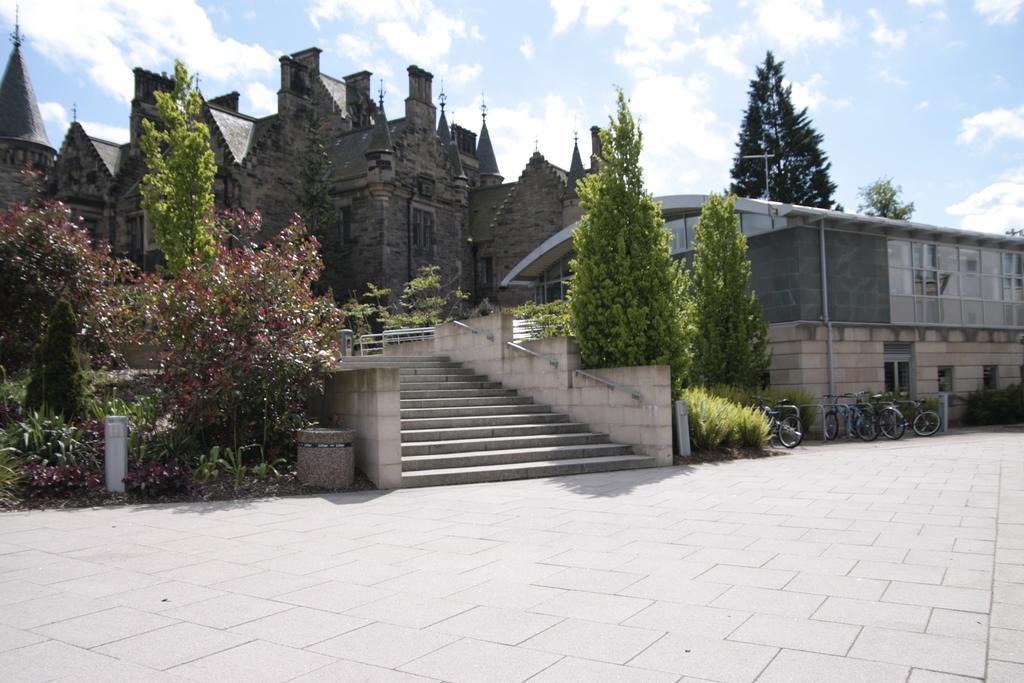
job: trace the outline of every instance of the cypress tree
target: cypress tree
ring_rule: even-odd
[[[691,291],[686,305],[686,321],[693,329],[693,368],[690,379],[694,384],[707,385],[724,384],[754,388],[759,387],[770,363],[767,345],[767,328],[760,305],[750,287],[751,266],[747,254],[746,238],[740,231],[739,218],[735,211],[735,197],[712,194],[704,204],[696,229]]]
[[[47,410],[71,420],[83,413],[85,397],[85,383],[79,360],[77,341],[78,323],[70,304],[62,297],[54,306],[48,319],[45,333],[36,349],[29,383],[26,389],[25,405],[27,409]]]
[[[772,52],[768,51],[763,65],[756,68],[756,78],[750,82],[749,98],[737,144],[737,151],[731,173],[732,181],[730,192],[740,197],[757,198],[766,196],[764,159],[743,159],[744,155],[773,154],[769,162],[769,200],[821,208],[834,208],[833,196],[836,188],[830,177],[831,164],[821,148],[823,136],[812,127],[806,108],[796,111],[791,99],[791,87],[784,84],[783,61],[776,61]]]
[[[682,296],[685,289],[685,271],[670,256],[671,235],[664,225],[660,207],[645,189],[639,159],[643,139],[622,91],[618,90],[617,115],[611,119],[609,128],[600,130],[602,155],[598,171],[577,184],[583,215],[572,235],[576,257],[571,263],[572,277],[569,292],[571,322],[584,366],[593,368],[660,364],[671,365],[675,389],[680,391],[686,368],[686,342],[682,316]]]

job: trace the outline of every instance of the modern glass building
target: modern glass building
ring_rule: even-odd
[[[969,231],[758,200],[738,199],[736,205],[752,264],[752,281],[770,325],[773,358],[771,381],[774,386],[802,386],[818,395],[868,389],[924,396],[941,391],[964,394],[984,386],[1003,386],[1020,381],[1024,359],[1024,238]],[[563,297],[568,284],[572,225],[547,239],[509,272],[501,287],[531,287],[541,303]],[[697,194],[659,197],[667,228],[673,233],[672,252],[682,259],[692,252],[694,232],[705,197]]]

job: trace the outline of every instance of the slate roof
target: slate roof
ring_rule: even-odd
[[[578,197],[576,183],[584,177],[585,173],[577,142],[574,142],[574,148],[571,163],[566,182],[567,183],[566,192],[566,197]]]
[[[122,155],[122,147],[128,146],[97,138],[89,137],[91,143],[112,176],[116,176],[120,166],[120,162]]]
[[[479,161],[479,171],[481,175],[500,175],[487,127],[484,120],[478,141],[477,152],[477,157]]]
[[[385,111],[382,103],[373,117],[373,125],[368,144],[368,150],[379,151],[388,151],[392,149],[392,141]]]
[[[0,137],[18,139],[52,148],[48,139],[30,78],[19,45],[15,44],[11,54],[0,85]]]
[[[324,74],[320,72],[320,81],[331,97],[342,116],[347,116],[346,95],[347,89],[344,82]]]
[[[375,128],[362,129],[344,134],[332,142],[329,146],[328,151],[332,164],[334,175],[339,178],[349,178],[362,176],[366,174],[366,152],[371,149],[371,138]],[[393,139],[404,128],[405,120],[401,118],[388,122],[387,129],[389,138]]]
[[[255,125],[255,119],[244,115],[207,104],[211,116],[220,134],[224,139],[235,161],[241,163],[247,155],[254,139]]]

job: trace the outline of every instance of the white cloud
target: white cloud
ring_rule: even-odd
[[[928,109],[930,106],[930,102],[927,100],[921,100],[914,108],[915,111],[922,111]]]
[[[531,60],[534,56],[535,50],[533,42],[530,36],[525,35],[520,45],[519,50],[527,60]]]
[[[192,0],[177,2],[138,2],[134,0],[53,0],[49,2],[23,3],[19,11],[22,28],[30,35],[36,49],[61,68],[86,73],[91,81],[123,102],[129,102],[133,96],[134,84],[132,68],[136,66],[169,71],[174,57],[185,58],[191,71],[200,73],[204,82],[228,83],[238,79],[273,73],[277,63],[275,57],[258,44],[248,44],[218,35],[205,11]],[[1,11],[8,23],[14,20],[14,3],[5,3]]]
[[[696,18],[710,11],[709,3],[700,0],[549,0],[555,12],[555,33],[564,32],[579,20],[588,28],[603,28],[614,22],[624,27],[626,31],[625,40],[628,45],[642,45],[671,39],[678,25],[696,31]]]
[[[825,10],[822,0],[751,0],[756,18],[762,33],[785,50],[793,51],[821,44],[831,44],[842,40],[847,29],[847,23],[838,12],[830,15]]]
[[[721,124],[707,103],[710,87],[707,80],[698,76],[687,78],[662,74],[640,81],[633,90],[630,104],[632,110],[640,121],[645,143],[642,159],[648,186],[656,194],[696,191],[704,192],[727,183],[728,169],[732,154],[732,131]],[[696,188],[695,183],[702,178],[705,186]]]
[[[890,72],[888,68],[883,68],[879,70],[878,74],[881,80],[891,85],[900,86],[904,86],[908,85],[908,81]]]
[[[482,66],[477,63],[472,65],[466,64],[460,64],[444,72],[445,79],[455,85],[464,85],[478,78],[482,71]]]
[[[944,0],[908,0],[909,4],[916,6],[922,7],[933,6],[938,6],[943,4]]]
[[[1011,139],[1024,140],[1024,106],[1013,109],[999,108],[977,114],[962,121],[958,141],[963,144],[971,144],[977,141],[989,145],[998,139]]]
[[[1004,233],[1007,229],[1024,227],[1024,184],[1022,174],[1018,173],[1014,181],[1005,180],[994,183],[972,194],[962,201],[946,208],[946,212],[952,215],[961,216],[961,228],[997,233]]]
[[[249,104],[248,111],[257,116],[270,114],[277,111],[277,95],[275,91],[263,84],[258,82],[252,82],[245,86],[244,92]]]
[[[1021,8],[1024,4],[1024,0],[975,0],[974,5],[975,11],[982,15],[989,24],[995,25],[999,24],[1006,25],[1012,24],[1016,22],[1017,16]]]
[[[880,46],[895,49],[901,48],[905,45],[907,36],[906,32],[902,30],[894,30],[889,28],[881,14],[878,10],[872,8],[867,11],[869,15],[875,23],[875,29],[872,31],[871,36],[875,43]]]
[[[118,143],[128,142],[130,135],[129,129],[93,121],[79,120],[83,128],[89,136],[98,138]],[[44,102],[39,105],[44,122],[53,124],[65,134],[71,122],[66,109],[59,102]],[[56,141],[58,147],[61,141]]]
[[[828,97],[823,90],[826,80],[821,73],[814,73],[807,81],[787,83],[792,89],[792,100],[797,109],[806,108],[813,111],[818,109],[824,105],[828,105],[840,110],[847,107],[852,103],[847,99],[833,99]]]
[[[373,51],[369,43],[364,39],[351,34],[344,33],[337,36],[336,43],[338,49],[342,55],[356,63],[365,63],[369,58]]]

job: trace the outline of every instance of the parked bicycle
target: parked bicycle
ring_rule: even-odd
[[[907,427],[906,420],[893,401],[884,399],[882,394],[873,394],[867,403],[876,431],[891,440],[898,440],[904,435]],[[867,392],[857,392],[858,398]]]
[[[931,436],[938,432],[941,425],[941,418],[937,412],[925,408],[926,401],[918,399],[898,401],[899,405],[904,406],[904,427],[910,426],[918,436]]]
[[[753,398],[759,402],[756,408],[766,415],[769,421],[770,429],[770,436],[776,438],[780,444],[787,448],[794,448],[802,442],[804,432],[804,428],[799,416],[799,408],[788,400],[784,399],[774,406],[769,406],[765,397],[756,396]]]
[[[856,403],[839,403],[840,398],[856,399],[852,393],[843,395],[825,395],[827,410],[824,417],[824,436],[827,441],[835,440],[839,433],[840,419],[845,426],[849,438],[858,438],[865,441],[874,441],[878,435],[873,419]]]

